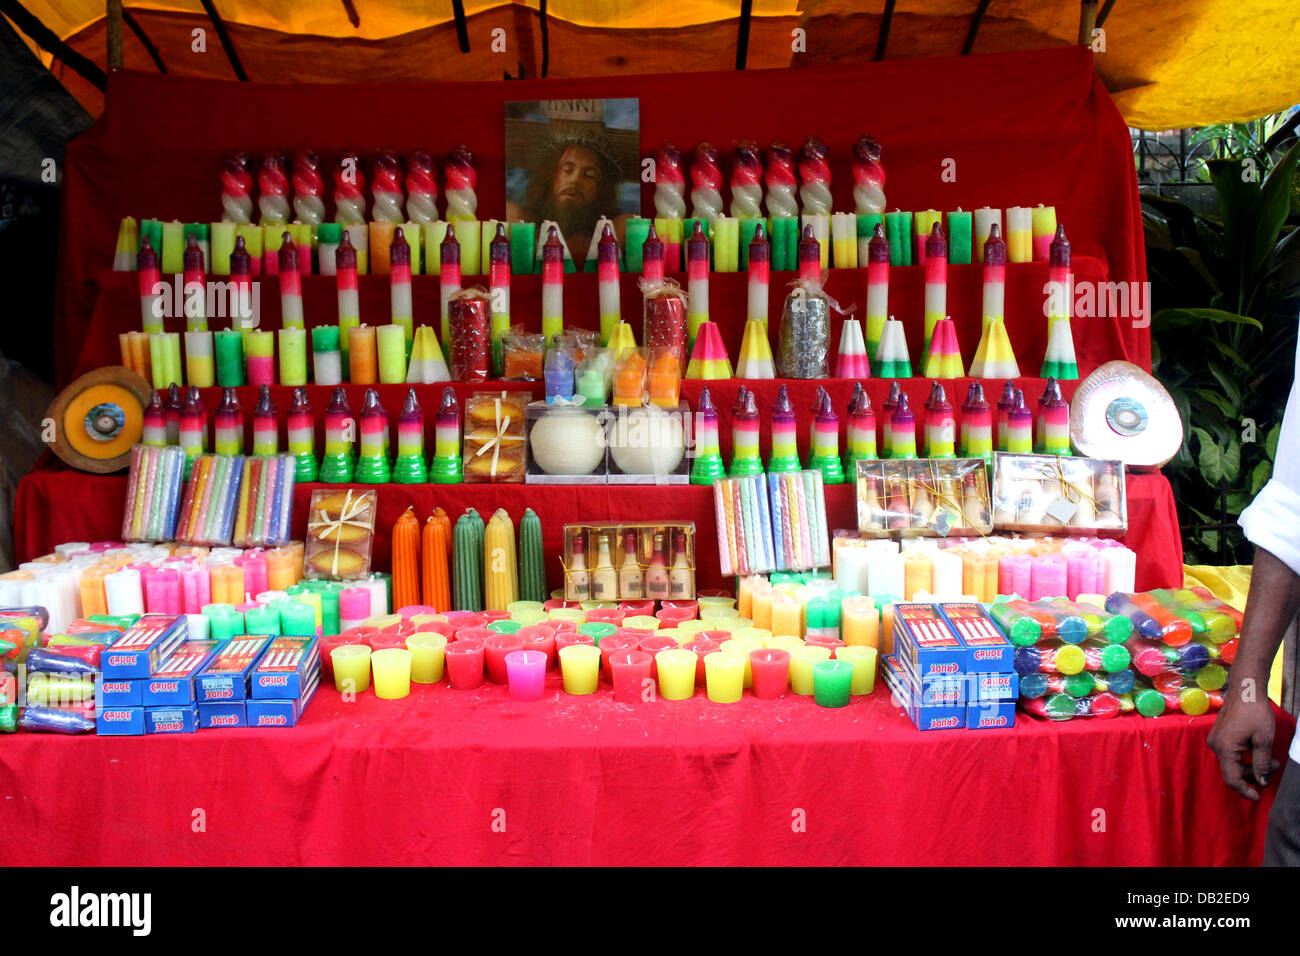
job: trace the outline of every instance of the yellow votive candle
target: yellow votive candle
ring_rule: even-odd
[[[741,700],[746,664],[746,659],[741,654],[719,651],[705,655],[706,689],[708,699],[716,703],[733,703]]]
[[[600,650],[593,645],[585,644],[573,644],[560,649],[559,656],[565,692],[572,695],[588,695],[596,692],[600,665]]]
[[[872,598],[863,596],[846,598],[841,605],[841,634],[846,645],[879,647],[879,613]]]
[[[785,594],[778,594],[773,599],[771,607],[771,618],[770,629],[774,635],[781,635],[803,637],[802,617],[803,613],[803,603],[797,596]]]
[[[666,700],[688,700],[694,695],[698,657],[693,651],[680,649],[659,651],[655,656],[659,687],[659,695]]]
[[[406,640],[406,645],[411,654],[410,680],[417,683],[428,684],[437,683],[443,678],[444,670],[446,637],[437,633],[419,632],[409,636]]]
[[[370,664],[371,650],[368,646],[348,644],[333,648],[330,652],[336,689],[341,693],[362,693],[370,687]]]
[[[400,699],[409,695],[411,682],[412,652],[401,648],[386,648],[372,652],[371,657],[375,694],[382,699]]]
[[[876,647],[860,645],[847,645],[836,650],[835,659],[852,662],[853,668],[850,694],[855,695],[863,695],[872,693],[874,689],[877,665],[878,653]]]
[[[818,661],[830,659],[831,649],[825,646],[805,645],[800,647],[789,648],[790,660],[790,685],[793,693],[803,696],[812,696],[814,691],[813,664]]]

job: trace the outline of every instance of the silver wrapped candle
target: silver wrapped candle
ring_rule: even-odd
[[[803,379],[825,378],[829,376],[830,301],[819,289],[809,289],[799,286],[792,290],[785,301],[782,313],[776,359],[778,374],[782,378]]]

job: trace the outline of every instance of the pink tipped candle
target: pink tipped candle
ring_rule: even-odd
[[[847,429],[847,451],[850,460],[877,458],[876,423],[874,412],[867,392],[858,382],[855,393],[848,406]]]
[[[222,400],[214,416],[214,450],[217,454],[228,455],[239,455],[243,453],[243,436],[244,428],[243,417],[235,389],[227,387],[223,389]]]
[[[416,396],[415,389],[411,388],[408,392],[403,408],[398,420],[397,454],[399,458],[403,456],[423,457],[423,450],[424,417],[422,408]]]
[[[460,442],[460,411],[454,389],[449,386],[445,386],[439,410],[435,418],[435,445],[434,458],[459,458],[461,453]]]
[[[551,226],[542,249],[542,333],[548,346],[553,343],[553,337],[563,331],[564,317],[563,291],[564,281],[564,247],[556,227]]]
[[[405,340],[408,346],[413,341],[413,313],[411,275],[411,247],[405,238],[401,227],[395,227],[389,251],[390,263],[390,297],[391,323],[403,327]]]
[[[164,447],[168,442],[166,418],[161,393],[155,389],[151,394],[149,402],[143,413],[141,442],[146,445]]]
[[[856,318],[846,318],[842,324],[840,340],[835,369],[835,378],[869,378],[871,373],[867,350],[861,325]]]
[[[936,222],[925,242],[926,254],[924,266],[925,275],[924,294],[924,352],[928,355],[934,326],[946,317],[947,261],[947,244],[940,224]]]
[[[461,251],[453,229],[449,227],[441,244],[439,252],[440,258],[441,342],[444,350],[449,349],[450,335],[450,316],[449,309],[450,297],[461,289]]]
[[[1025,404],[1023,393],[1020,389],[1014,389],[1014,403],[1007,416],[1007,437],[1006,446],[1000,450],[1008,452],[1028,454],[1033,452],[1033,413]]]
[[[187,459],[191,459],[204,451],[206,442],[206,410],[197,387],[191,386],[187,391],[185,402],[178,418],[178,442],[185,450]]]
[[[1070,413],[1069,404],[1063,399],[1059,385],[1055,379],[1049,378],[1043,394],[1039,399],[1035,450],[1045,454],[1068,455],[1070,451],[1069,421]]]
[[[707,237],[703,233],[702,222],[696,221],[692,233],[687,242],[688,314],[688,334],[690,341],[694,341],[700,325],[709,319],[709,246]]]
[[[358,426],[359,434],[359,458],[380,458],[386,455],[388,443],[388,418],[375,390],[367,389],[365,394],[363,408],[360,414]]]
[[[282,324],[283,328],[301,329],[305,328],[302,295],[299,251],[293,242],[291,234],[286,231],[283,235],[282,244],[278,254]]]
[[[813,226],[808,224],[804,226],[798,248],[798,277],[800,281],[813,282],[820,282],[821,272],[821,253],[820,244],[815,235]]]
[[[1063,226],[1058,226],[1054,238],[1050,239],[1045,255],[1041,258],[1049,260],[1048,286],[1049,323],[1059,318],[1069,318],[1071,314],[1072,279],[1071,274],[1071,246],[1065,235]]]
[[[751,320],[761,320],[766,327],[769,316],[770,290],[770,246],[767,240],[763,223],[759,222],[755,228],[754,236],[748,247],[747,277],[748,283],[747,317]]]
[[[160,273],[158,256],[153,248],[149,238],[144,236],[137,258],[138,287],[141,303],[142,329],[146,333],[160,333],[164,331],[161,310],[155,307],[159,296],[156,289],[160,284]]]
[[[928,404],[925,431],[926,458],[955,458],[956,426],[952,405],[948,402],[942,385],[935,383],[935,393],[933,399]]]
[[[642,253],[642,280],[647,284],[660,282],[664,279],[666,251],[665,243],[658,236],[653,222],[649,225],[647,237],[643,244]]]
[[[910,410],[906,393],[900,392],[898,403],[891,416],[890,425],[890,441],[889,458],[917,458],[916,429],[915,415]]]
[[[274,455],[278,453],[278,420],[276,407],[271,397],[269,385],[262,385],[259,392],[259,399],[253,413],[253,431],[252,454],[257,455]]]
[[[985,398],[982,385],[977,382],[972,382],[962,406],[963,414],[961,436],[961,457],[987,457],[993,450],[993,436],[992,411]]]
[[[822,390],[814,418],[810,447],[812,459],[838,456],[839,428],[839,420],[829,394]]]
[[[312,454],[314,447],[314,418],[305,387],[294,388],[292,400],[286,415],[287,437],[287,446],[289,453],[296,455]]]
[[[893,412],[898,406],[901,395],[901,386],[899,382],[893,381],[886,399],[882,407],[882,433],[883,445],[886,455],[890,455],[892,447],[892,420]]]
[[[796,416],[785,385],[780,385],[778,395],[771,409],[771,454],[773,459],[797,458],[797,423]]]
[[[187,323],[187,330],[193,332],[207,331],[206,306],[206,275],[203,249],[199,245],[197,238],[192,234],[188,237],[186,249],[183,254],[183,308]]]
[[[619,250],[611,225],[605,224],[597,249],[598,266],[597,271],[599,310],[602,343],[607,343],[615,328],[622,319],[621,314],[619,271]]]
[[[325,425],[325,454],[330,455],[346,455],[350,457],[353,449],[353,441],[350,437],[354,427],[352,412],[343,387],[336,387],[324,417]]]
[[[753,392],[742,386],[743,394],[737,408],[733,410],[732,421],[732,451],[733,469],[735,461],[749,459],[759,460],[760,456],[760,437],[759,414]]]
[[[988,238],[984,245],[983,268],[983,322],[1005,319],[1005,281],[1006,243],[1001,239],[999,226],[995,223],[990,226]]]
[[[880,342],[888,315],[888,299],[890,268],[890,246],[881,223],[876,223],[874,233],[868,244],[867,257],[866,323],[865,334],[867,352],[871,362],[875,363]]]

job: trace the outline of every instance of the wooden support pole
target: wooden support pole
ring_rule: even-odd
[[[107,0],[106,8],[107,58],[107,66],[109,70],[120,69],[123,65],[123,9],[121,0]]]
[[[1091,46],[1093,31],[1096,25],[1098,9],[1098,0],[1082,0],[1079,27],[1078,44],[1082,46]]]

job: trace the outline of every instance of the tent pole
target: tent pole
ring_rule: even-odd
[[[107,59],[107,66],[109,70],[120,69],[123,65],[123,9],[121,0],[107,0],[106,9]]]
[[[1092,34],[1097,22],[1098,0],[1082,0],[1081,7],[1078,41],[1078,45],[1085,46],[1091,46],[1092,40]]]
[[[879,61],[884,60],[895,6],[895,0],[885,0],[885,4],[878,34],[878,40],[874,60]]]
[[[18,0],[0,0],[0,13],[8,17],[18,28],[36,44],[82,77],[93,86],[102,91],[106,89],[106,77],[103,71],[93,62],[67,45],[36,17],[26,10]]]
[[[159,50],[148,38],[143,29],[129,11],[123,7],[122,11],[123,21],[138,38],[150,56],[160,73],[168,73]]]
[[[980,0],[977,8],[972,17],[967,36],[961,51],[962,56],[969,55],[972,51],[984,16],[992,0]]]
[[[201,0],[202,5],[214,27],[227,58],[238,79],[245,82],[249,79],[235,50],[224,21],[216,9],[213,0]]]
[[[736,56],[736,69],[743,71],[746,67],[752,12],[752,0],[742,0],[741,5]]]
[[[1098,28],[1103,27],[1117,0],[1106,0],[1097,16],[1096,25]]]

